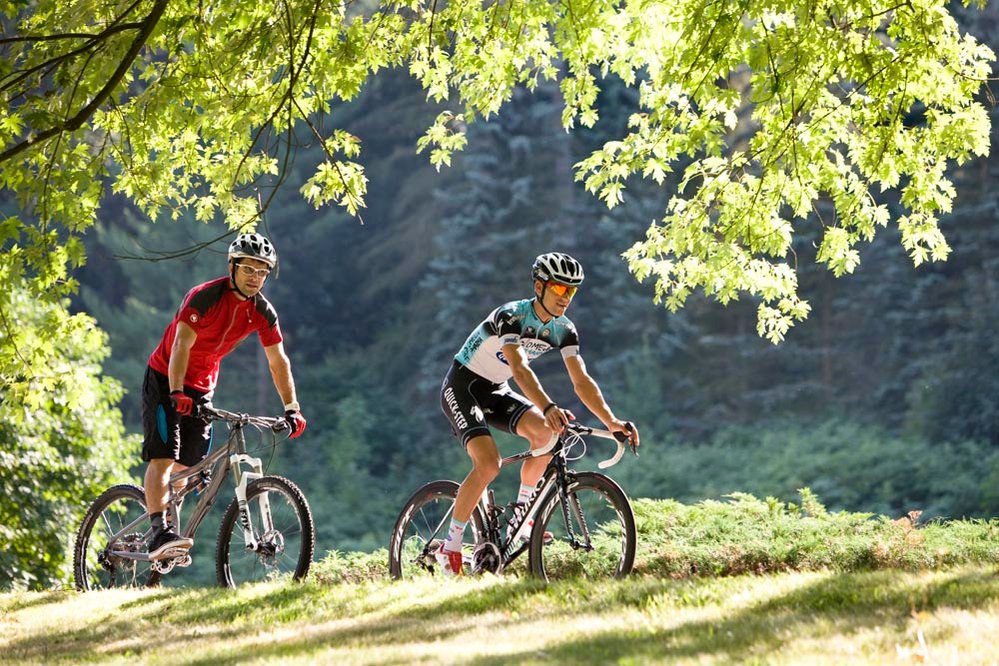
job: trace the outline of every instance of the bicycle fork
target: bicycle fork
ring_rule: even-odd
[[[562,512],[569,544],[573,550],[580,550],[591,551],[593,548],[590,535],[579,499],[576,493],[569,494],[569,488],[572,482],[571,473],[566,469],[564,461],[557,459],[555,474],[546,481],[545,488],[554,483],[558,490]],[[573,515],[576,520],[583,538],[582,542],[578,539],[573,527]]]
[[[263,476],[261,460],[245,454],[235,453],[229,457],[230,466],[234,475],[235,491],[239,512],[239,520],[243,532],[246,549],[255,552],[259,550],[260,544],[254,534],[247,498],[247,487],[249,483]],[[272,520],[267,492],[256,497],[260,510],[262,535],[272,530]],[[249,467],[250,471],[244,471],[242,467],[243,463]]]
[[[570,497],[568,491],[568,479],[566,483],[560,484],[559,489],[562,510],[569,542],[574,551],[581,549],[588,551],[593,550],[590,535],[578,496],[574,492]],[[569,508],[575,516],[583,538],[583,542],[578,541],[573,529],[573,520]]]

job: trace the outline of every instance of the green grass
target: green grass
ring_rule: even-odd
[[[221,663],[488,664],[524,663],[619,664],[787,663],[804,664],[881,663],[996,663],[995,637],[999,631],[999,578],[996,574],[997,525],[993,522],[961,521],[920,525],[908,518],[896,521],[857,514],[829,514],[806,492],[800,507],[742,496],[690,506],[649,500],[635,502],[641,539],[636,575],[625,581],[541,583],[527,577],[487,575],[464,580],[391,582],[385,577],[385,553],[332,553],[316,564],[307,584],[273,583],[230,591],[211,588],[160,589],[82,594],[66,591],[0,594],[0,663],[217,664]]]
[[[829,569],[845,572],[891,569],[919,570],[969,563],[999,562],[999,520],[936,521],[919,525],[917,512],[899,519],[848,512],[829,513],[806,488],[800,506],[771,499],[761,500],[742,494],[732,495],[727,502],[707,501],[690,506],[667,500],[639,500],[635,502],[636,522],[641,545],[636,566],[638,571],[661,576],[725,575]]]
[[[649,577],[583,586],[571,581],[545,587],[529,579],[488,576],[462,581],[273,584],[229,591],[211,589],[159,590],[81,594],[66,592],[8,594],[0,598],[0,663],[107,663],[194,664],[287,662],[308,663],[584,663],[913,663],[928,656],[935,663],[992,663],[995,654],[994,637],[999,629],[999,580],[991,567],[967,566],[941,571],[840,573],[830,571],[673,580]]]
[[[862,513],[828,512],[806,488],[800,504],[786,503],[770,498],[762,500],[746,494],[734,494],[725,501],[706,501],[690,506],[670,500],[633,499],[638,537],[635,572],[640,575],[669,578],[831,570],[839,572],[857,572],[893,569],[916,571],[961,565],[999,563],[999,521],[975,520],[933,521],[920,525],[917,513],[898,519]],[[387,574],[385,550],[370,553],[331,553],[313,568],[314,575],[327,584],[383,579]]]

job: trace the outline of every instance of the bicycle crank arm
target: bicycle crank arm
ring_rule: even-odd
[[[137,560],[140,562],[159,562],[188,556],[187,559],[190,560],[189,556],[190,552],[187,548],[171,548],[163,553],[163,555],[154,559],[149,557],[149,553],[136,553],[129,550],[112,550],[107,553],[114,557],[119,557],[124,560]],[[179,564],[179,566],[186,567],[190,562],[186,564]]]
[[[143,552],[121,551],[109,551],[109,555],[123,559],[151,562],[155,562],[169,560],[183,557],[189,554],[189,549],[185,548],[175,548],[165,551],[161,557],[154,559],[149,557],[148,553]],[[187,566],[185,563],[179,566]]]

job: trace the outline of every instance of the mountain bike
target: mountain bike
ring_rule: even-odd
[[[264,475],[261,460],[247,454],[244,430],[251,426],[275,439],[278,432],[292,430],[285,417],[266,417],[230,412],[202,403],[195,414],[207,420],[225,422],[229,430],[226,444],[193,466],[170,477],[166,519],[179,534],[192,539],[217,498],[229,473],[233,476],[235,496],[225,512],[219,528],[216,550],[216,574],[219,585],[230,587],[289,574],[297,581],[307,576],[313,556],[315,531],[311,510],[303,493],[291,480],[278,476]],[[109,487],[91,504],[79,528],[74,549],[74,575],[77,588],[83,591],[108,588],[153,586],[176,567],[189,567],[192,562],[188,548],[168,550],[161,559],[150,560],[147,546],[152,534],[143,488],[128,483]],[[201,495],[185,526],[180,523],[180,508],[186,497],[194,493]]]
[[[492,489],[485,492],[473,511],[469,521],[472,542],[463,544],[463,566],[472,574],[483,572],[501,573],[524,552],[528,550],[530,571],[541,579],[625,577],[632,571],[637,541],[634,517],[630,501],[618,484],[602,473],[572,471],[567,464],[581,458],[586,452],[585,435],[616,440],[617,450],[614,456],[597,464],[600,470],[613,466],[623,457],[627,435],[570,423],[563,434],[552,445],[536,451],[525,451],[501,460],[502,467],[536,456],[552,455],[535,492],[527,502],[496,506]],[[439,569],[433,553],[446,536],[459,483],[439,479],[424,485],[409,498],[396,521],[389,547],[389,571],[395,579],[437,574]]]

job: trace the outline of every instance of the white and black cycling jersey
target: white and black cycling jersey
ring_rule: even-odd
[[[454,359],[478,375],[496,384],[500,384],[512,378],[512,371],[502,352],[502,347],[507,344],[519,344],[525,351],[529,361],[557,347],[564,358],[579,355],[579,338],[574,324],[565,316],[556,317],[545,323],[536,315],[532,298],[507,303],[496,308],[469,336]]]

